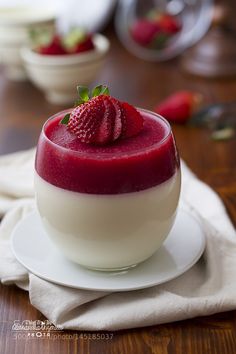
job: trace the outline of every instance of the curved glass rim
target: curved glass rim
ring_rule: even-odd
[[[86,157],[86,159],[94,159],[94,155],[93,155],[88,152],[83,151],[83,152],[70,149],[67,148],[60,145],[59,145],[51,140],[50,139],[47,135],[45,130],[48,123],[60,115],[69,113],[74,109],[72,108],[64,110],[58,112],[52,116],[51,116],[47,119],[43,125],[41,132],[46,141],[57,149],[61,150],[68,153]],[[145,109],[137,107],[136,108],[137,110],[146,113],[151,116],[159,119],[165,124],[167,128],[167,132],[163,138],[159,141],[158,142],[151,145],[143,148],[137,149],[129,153],[129,157],[138,155],[141,151],[151,151],[163,145],[170,136],[172,133],[172,129],[169,123],[165,118],[158,114],[152,111]],[[109,159],[117,159],[126,155],[125,153],[121,153],[111,157],[111,153],[107,152],[101,152],[100,157],[96,156],[96,160],[104,159],[109,156]]]

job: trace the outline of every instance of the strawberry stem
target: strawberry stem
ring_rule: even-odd
[[[105,85],[99,85],[95,87],[92,91],[92,97],[95,97],[101,95],[108,95],[110,94],[109,91],[108,87]]]

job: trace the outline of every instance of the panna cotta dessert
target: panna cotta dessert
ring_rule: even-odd
[[[110,96],[108,90],[102,85],[93,90],[94,97],[90,98],[88,92],[84,87],[79,89],[81,95],[78,106],[71,110],[60,112],[49,119],[44,126],[38,142],[35,167],[35,185],[37,206],[45,229],[50,238],[67,258],[85,267],[101,270],[116,270],[134,266],[150,257],[160,247],[167,236],[174,222],[180,193],[180,168],[179,159],[170,125],[163,118],[152,112],[135,108]]]

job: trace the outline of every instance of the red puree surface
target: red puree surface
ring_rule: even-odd
[[[42,132],[38,144],[36,159],[36,171],[44,180],[56,186],[67,190],[85,193],[96,194],[116,194],[140,191],[157,185],[169,179],[176,171],[179,167],[179,161],[172,133],[168,135],[169,128],[166,123],[159,118],[153,119],[151,114],[141,110],[144,120],[144,126],[142,131],[136,136],[127,139],[119,140],[108,146],[95,146],[79,142],[76,136],[69,132],[66,126],[59,124],[65,113],[60,113],[49,120],[45,125],[44,130],[46,138]]]

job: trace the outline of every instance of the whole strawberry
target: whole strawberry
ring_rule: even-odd
[[[78,86],[79,99],[76,104],[77,105],[70,113],[65,116],[61,122],[61,124],[66,124],[70,132],[76,135],[81,142],[89,144],[104,145],[112,143],[118,139],[128,138],[137,134],[141,131],[143,124],[143,119],[140,113],[132,106],[126,102],[122,102],[110,96],[108,88],[102,85],[99,85],[93,89],[91,98],[90,96],[88,88],[83,86]]]
[[[203,100],[203,96],[199,93],[190,91],[180,91],[175,93],[168,97],[154,108],[154,111],[162,116],[171,122],[182,124],[184,124],[201,105]]]
[[[177,33],[181,30],[181,24],[177,18],[165,12],[161,12],[155,8],[150,11],[144,17],[137,20],[131,25],[130,32],[131,36],[136,43],[144,47],[155,49],[159,50],[164,48],[171,37]]]
[[[92,35],[87,33],[83,30],[78,28],[74,28],[68,33],[64,36],[63,41],[64,46],[66,49],[68,53],[80,53],[88,51],[95,49],[95,47],[93,41]]]
[[[84,39],[85,40],[81,42],[76,45],[74,52],[76,53],[80,53],[89,51],[94,49],[95,48],[94,44],[92,40],[92,36],[90,35],[89,35]]]
[[[152,43],[155,37],[160,31],[160,26],[155,22],[148,19],[141,19],[139,20],[138,20],[131,26],[130,31],[133,40],[142,46],[147,46]]]
[[[173,16],[170,15],[166,13],[164,13],[159,17],[158,21],[157,21],[162,31],[171,35],[178,33],[181,29],[181,25],[179,21]]]
[[[167,34],[171,35],[175,34],[181,30],[181,24],[178,18],[166,12],[161,12],[160,10],[152,9],[147,15],[148,18],[159,25],[161,31]]]
[[[66,51],[62,44],[62,43],[61,39],[59,35],[54,35],[49,43],[39,46],[37,50],[40,54],[47,55],[62,55],[66,54]]]

